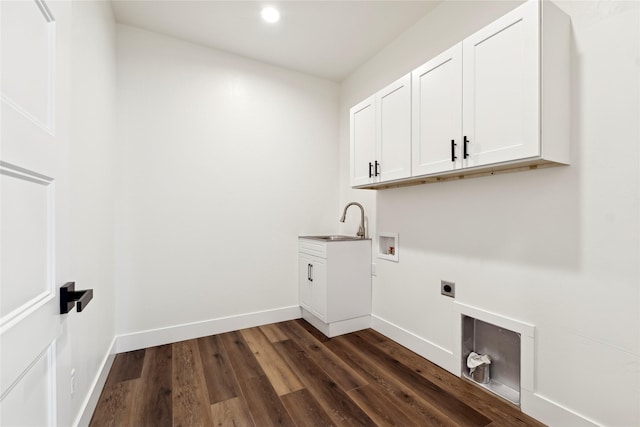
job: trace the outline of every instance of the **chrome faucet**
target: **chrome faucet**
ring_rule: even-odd
[[[365,230],[364,213],[364,209],[362,205],[356,202],[350,202],[345,206],[343,214],[341,218],[340,217],[340,222],[345,222],[346,216],[347,211],[350,206],[354,205],[360,208],[361,212],[361,221],[358,229],[357,236],[364,240],[365,236]]]

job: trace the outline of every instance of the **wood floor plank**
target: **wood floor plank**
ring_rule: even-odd
[[[289,339],[287,335],[280,329],[280,324],[271,324],[260,326],[260,328],[265,335],[269,340],[269,341],[273,343]]]
[[[296,321],[285,322],[280,326],[287,334],[341,387],[343,391],[348,391],[368,384],[368,381],[351,368],[343,361],[326,347],[297,322]]]
[[[229,357],[240,387],[243,396],[256,426],[261,426],[281,425],[286,426],[294,424],[266,375],[240,332],[236,331],[220,335],[221,339]]]
[[[452,396],[442,388],[430,381],[422,377],[400,362],[382,351],[374,344],[369,342],[356,332],[350,335],[349,340],[362,351],[366,351],[371,360],[375,362],[378,366],[397,377],[397,378],[416,392],[420,394],[421,398],[426,399],[434,405],[438,407],[448,417],[462,425],[469,426],[485,426],[491,422],[491,420],[468,405]]]
[[[399,344],[389,340],[385,342],[376,344],[379,348],[421,376],[434,382],[457,398],[494,420],[491,426],[501,424],[512,426],[543,426],[543,424],[528,416],[510,404],[487,393],[472,384],[457,377],[416,354]]]
[[[238,380],[245,380],[265,375],[261,367],[239,331],[235,331],[219,335],[221,340],[226,351],[235,373]]]
[[[242,397],[235,397],[230,399],[216,403],[211,406],[211,411],[213,423],[217,427],[254,427],[255,425],[251,417],[248,409]]]
[[[247,406],[256,426],[262,427],[279,426],[295,426],[295,424],[289,415],[282,402],[269,381],[266,375],[240,380],[240,384]]]
[[[379,426],[396,426],[400,427],[419,426],[420,424],[409,418],[404,411],[396,406],[378,389],[371,385],[367,385],[348,392],[349,397],[355,401],[375,422]]]
[[[125,381],[115,382],[106,385],[102,392],[90,423],[90,427],[116,427],[133,425],[132,420],[133,401],[139,381],[139,379]]]
[[[364,338],[373,343],[380,344],[380,343],[384,343],[390,341],[387,337],[376,331],[372,329],[367,329],[359,331],[358,330],[359,335]]]
[[[213,426],[204,377],[198,346],[195,340],[172,343],[172,366],[173,380],[172,385],[173,392],[172,396],[173,404],[173,424],[177,427]]]
[[[329,341],[329,338],[324,335],[324,334],[314,327],[309,323],[303,319],[297,319],[292,321],[295,322],[305,329],[319,341],[324,343],[325,342]]]
[[[279,396],[293,392],[305,387],[290,367],[282,358],[274,348],[271,343],[260,329],[256,327],[242,330],[241,333],[258,362],[269,379],[276,392]]]
[[[209,398],[209,403],[213,404],[231,399],[235,397],[239,396],[240,390],[226,351],[222,344],[219,336],[210,336],[197,339]]]
[[[376,425],[346,394],[293,340],[277,342],[274,346],[296,372],[299,377],[313,396],[337,425],[362,425],[371,426]]]
[[[414,424],[422,425],[450,427],[458,426],[458,424],[441,412],[437,407],[421,398],[419,394],[371,361],[366,353],[362,352],[345,337],[337,337],[326,344],[330,348],[351,366],[363,375],[370,378],[370,384],[378,389],[410,418]]]
[[[331,426],[335,425],[327,413],[322,408],[307,389],[303,389],[283,396],[280,396],[287,410],[298,427],[316,427]]]
[[[173,423],[172,376],[172,344],[148,348],[145,354],[144,363],[136,395],[132,419],[135,426],[171,427]]]
[[[140,378],[144,361],[145,349],[144,349],[117,354],[109,374],[108,382],[113,383]]]

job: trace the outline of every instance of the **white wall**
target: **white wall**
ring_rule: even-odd
[[[93,288],[94,298],[82,313],[74,311],[65,317],[64,332],[58,343],[59,358],[58,381],[59,425],[70,425],[78,423],[87,405],[86,417],[92,414],[90,398],[112,345],[115,334],[115,313],[114,200],[115,94],[116,71],[115,64],[115,24],[110,3],[103,1],[72,2],[70,149],[69,153],[71,226],[69,235],[60,237],[71,242],[72,279],[78,289]],[[71,398],[70,371],[75,368],[75,394]],[[98,384],[98,394],[102,385]]]
[[[378,231],[400,232],[400,263],[377,260],[377,276],[374,280],[373,314],[416,335],[435,351],[452,352],[455,322],[452,299],[440,296],[440,279],[456,281],[456,300],[535,325],[535,396],[526,410],[543,421],[557,425],[574,425],[589,420],[599,424],[623,426],[640,425],[640,330],[639,251],[640,31],[640,3],[612,1],[557,2],[572,19],[572,166],[381,191],[372,196],[367,190],[350,190],[348,178],[348,108],[516,6],[515,2],[445,2],[345,80],[341,90],[341,202],[360,197],[367,198],[370,212],[376,204]],[[450,360],[448,366],[459,366],[459,361]]]
[[[127,26],[118,26],[118,138],[117,279],[117,333],[130,334],[263,311],[297,306],[297,235],[333,232],[338,229],[338,84],[271,66]]]

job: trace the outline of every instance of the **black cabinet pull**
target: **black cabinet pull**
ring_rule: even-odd
[[[457,145],[453,139],[451,141],[451,161],[454,162],[457,158],[457,156],[455,154],[455,148]]]
[[[468,144],[469,142],[467,136],[464,136],[463,141],[463,158],[465,159],[469,157],[468,150]]]
[[[60,289],[60,314],[69,313],[77,303],[77,312],[81,312],[92,299],[93,297],[93,289],[81,290],[75,291],[75,282],[66,282]]]
[[[308,264],[309,266],[309,281],[312,282],[313,282],[313,266],[312,264]]]
[[[373,166],[371,162],[368,163],[369,167],[369,178],[372,178],[373,174],[372,172],[372,168]]]
[[[375,167],[374,172],[375,170],[374,176],[378,176],[380,175],[379,168],[380,164],[376,159],[375,163]]]

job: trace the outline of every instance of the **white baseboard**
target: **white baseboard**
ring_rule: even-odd
[[[361,330],[366,329],[370,327],[370,316],[368,315],[336,322],[328,324],[316,317],[304,308],[302,308],[302,318],[305,320],[328,337],[333,337]]]
[[[550,426],[577,427],[598,427],[600,424],[557,403],[537,393],[532,393],[526,390],[521,390],[521,408],[523,412]]]
[[[301,317],[300,307],[296,305],[277,309],[261,311],[191,323],[121,335],[117,337],[117,353],[135,350],[217,334],[273,323],[296,319]]]
[[[83,403],[78,416],[73,425],[77,427],[84,427],[89,426],[92,417],[105,384],[109,373],[114,361],[116,353],[116,337],[114,337],[107,353],[104,358],[98,373],[92,383],[88,394]]]
[[[455,361],[452,351],[448,350],[394,324],[375,315],[371,315],[371,328],[409,349],[455,375],[459,377],[460,371],[460,363]]]
[[[456,359],[454,352],[443,348],[376,315],[371,315],[371,328],[409,349],[435,364],[457,376],[460,376],[460,361]],[[598,427],[599,424],[537,393],[521,388],[521,408],[522,412],[550,426],[575,427]]]

